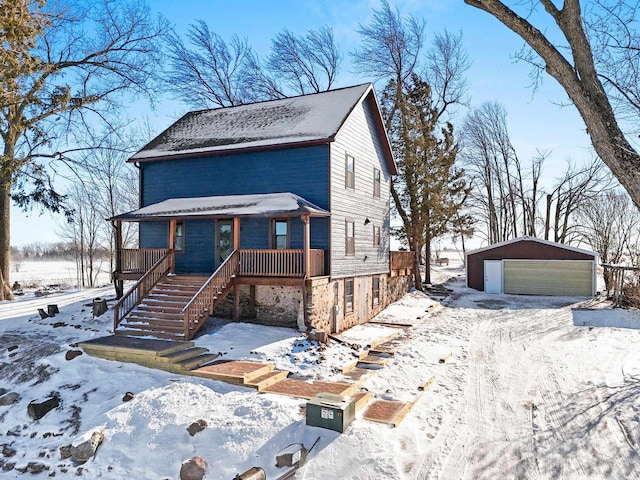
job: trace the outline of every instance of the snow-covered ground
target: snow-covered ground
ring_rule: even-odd
[[[108,288],[0,304],[0,389],[20,394],[18,403],[0,407],[0,477],[39,476],[31,472],[44,467],[41,477],[86,478],[176,479],[182,462],[197,454],[209,463],[208,479],[229,479],[253,466],[265,468],[269,480],[277,478],[275,453],[294,442],[310,446],[320,437],[305,466],[297,474],[297,479],[494,479],[501,478],[624,479],[640,477],[640,316],[635,312],[609,309],[605,303],[577,298],[488,295],[465,288],[460,264],[434,268],[432,282],[446,281],[454,291],[441,308],[420,322],[414,319],[435,302],[419,292],[411,292],[383,314],[412,322],[406,343],[384,368],[376,372],[363,386],[381,397],[417,402],[402,423],[394,428],[357,418],[344,434],[304,425],[303,400],[256,392],[247,388],[82,355],[67,362],[64,354],[77,342],[109,334],[112,320],[110,313],[94,319],[87,304],[93,298],[113,295]],[[332,341],[323,351],[295,330],[213,320],[195,343],[227,358],[271,361],[284,369],[313,378],[341,379],[337,368],[354,358],[351,348]],[[97,429],[106,436],[95,456],[82,466],[60,457],[59,447],[84,441]],[[56,391],[62,404],[38,421],[26,414],[29,401],[46,399]],[[344,333],[351,343],[367,343],[368,336],[383,334],[378,325]],[[61,312],[54,318],[40,319],[36,309],[56,302]],[[190,423],[202,419],[209,425],[193,437],[186,430]],[[435,382],[423,393],[417,387],[435,374]],[[127,391],[135,393],[132,401],[122,402]],[[438,361],[451,352],[448,362]]]

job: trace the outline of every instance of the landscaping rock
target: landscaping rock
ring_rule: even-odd
[[[16,450],[6,445],[2,445],[2,455],[9,458],[14,456],[17,453]]]
[[[184,462],[181,467],[180,472],[180,480],[202,480],[207,472],[208,466],[207,462],[201,457],[195,456]]]
[[[318,343],[325,344],[328,342],[328,335],[325,331],[315,330],[311,330],[308,335],[308,339],[312,341],[317,341]]]
[[[28,413],[33,419],[38,420],[42,418],[50,411],[60,405],[60,400],[58,396],[54,396],[47,399],[42,402],[37,402],[33,401],[28,404],[27,411]]]
[[[71,454],[74,460],[78,463],[84,463],[90,458],[94,455],[97,449],[102,442],[104,438],[104,433],[97,431],[92,433],[91,438],[77,446],[71,446]]]
[[[67,459],[71,457],[72,455],[71,451],[72,447],[72,445],[68,444],[70,445],[65,445],[60,447],[59,452],[60,450],[60,458],[63,459]]]
[[[187,427],[187,430],[191,436],[193,436],[197,433],[205,429],[208,425],[207,421],[203,419],[201,419],[195,422],[194,422]]]
[[[79,350],[68,350],[65,355],[65,359],[68,361],[72,360],[77,357],[81,355],[82,355],[83,352]]]
[[[0,406],[6,406],[14,404],[20,399],[20,395],[18,393],[14,392],[10,392],[0,396]]]

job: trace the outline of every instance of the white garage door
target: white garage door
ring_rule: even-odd
[[[504,283],[504,293],[513,294],[547,295],[590,296],[594,294],[594,261],[546,260],[504,260],[504,269],[503,273]]]

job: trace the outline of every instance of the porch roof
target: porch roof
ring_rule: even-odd
[[[260,216],[264,217],[279,216],[300,216],[306,214],[316,217],[328,217],[331,213],[295,194],[287,192],[282,193],[239,195],[181,198],[169,199],[126,213],[112,217],[111,221],[149,221],[162,219],[179,218],[253,217]]]

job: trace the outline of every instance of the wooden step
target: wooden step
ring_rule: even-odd
[[[372,365],[383,366],[387,364],[390,358],[386,358],[378,356],[373,355],[369,355],[365,357],[360,359],[358,363],[361,364],[367,364]]]
[[[160,283],[153,287],[152,291],[163,291],[181,293],[187,292],[188,293],[194,293],[198,291],[202,286],[197,284],[190,285],[186,284],[170,283]]]
[[[147,318],[150,319],[158,319],[171,320],[182,321],[184,316],[181,313],[165,312],[164,311],[147,309],[143,310],[134,309],[129,316],[134,316],[141,319]]]
[[[173,367],[174,366],[183,371],[187,370],[187,371],[196,369],[213,362],[219,357],[219,354],[205,353],[193,357],[174,362],[170,365]]]
[[[244,383],[244,385],[255,388],[260,392],[269,387],[287,378],[290,372],[275,370],[272,371],[267,373]]]
[[[155,327],[183,327],[184,323],[182,318],[176,319],[157,318],[149,317],[138,317],[134,311],[133,313],[126,317],[123,323],[130,324],[147,325]]]
[[[195,347],[194,341],[182,341],[178,342],[174,341],[134,338],[129,338],[121,336],[110,336],[79,343],[78,346],[88,352],[96,353],[101,352],[109,352],[114,354],[121,353],[150,356],[162,356],[169,355]]]
[[[355,407],[356,413],[360,411],[369,404],[374,397],[373,392],[367,391],[361,391],[363,392],[358,392],[353,396],[355,400]]]
[[[181,312],[187,302],[180,302],[165,300],[161,300],[147,297],[136,308],[140,310],[149,310],[158,309],[169,313],[174,312]]]
[[[196,284],[203,285],[209,278],[208,276],[186,275],[172,275],[164,277],[161,283],[180,284]]]
[[[144,323],[130,323],[126,320],[120,324],[123,328],[136,330],[155,331],[161,331],[169,333],[184,333],[184,326],[179,324],[170,326],[157,326],[152,324]]]
[[[186,349],[180,350],[169,354],[156,357],[156,361],[162,363],[174,363],[179,362],[183,360],[195,357],[199,355],[204,354],[209,352],[206,348],[198,347],[193,347]]]
[[[271,364],[263,364],[254,362],[242,361],[223,361],[221,362],[216,362],[210,365],[191,370],[190,373],[192,375],[219,380],[229,383],[243,385],[275,369],[275,366]]]
[[[174,291],[198,291],[203,286],[205,282],[197,282],[199,283],[191,282],[161,282],[155,285],[153,289],[164,289]]]
[[[184,332],[180,333],[180,334],[161,331],[149,330],[144,330],[132,329],[123,327],[119,327],[115,332],[116,335],[136,337],[151,337],[161,339],[168,339],[182,341],[184,340]]]

